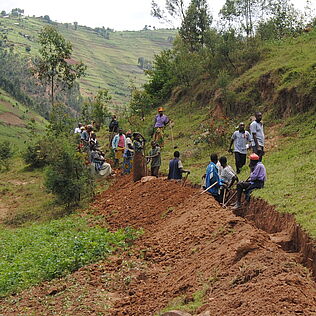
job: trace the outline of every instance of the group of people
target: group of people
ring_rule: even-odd
[[[96,173],[103,176],[107,176],[112,173],[112,169],[110,164],[106,162],[105,155],[101,150],[99,143],[97,139],[97,135],[94,131],[93,123],[85,126],[81,123],[78,124],[74,131],[74,135],[79,135],[78,141],[79,139],[78,150],[81,152],[85,152],[87,155],[87,161],[90,165],[91,163],[92,171]]]
[[[237,182],[237,201],[234,207],[238,209],[241,205],[242,194],[244,191],[246,200],[250,201],[250,195],[253,190],[263,188],[266,178],[266,170],[262,162],[264,151],[264,143],[265,139],[262,121],[262,114],[258,111],[255,115],[255,120],[251,123],[249,132],[245,129],[245,125],[242,121],[236,130],[232,135],[228,152],[234,153],[236,171],[229,165],[226,156],[219,157],[216,153],[211,154],[210,161],[203,176],[205,191],[211,194],[219,203],[224,203],[225,193]],[[128,131],[125,134],[120,127],[116,117],[114,115],[109,125],[109,134],[110,146],[114,155],[114,168],[121,168],[123,174],[130,174],[133,168],[133,179],[135,182],[139,180],[147,174],[148,165],[150,164],[150,175],[158,177],[161,164],[161,149],[164,145],[164,129],[170,122],[169,118],[164,114],[164,109],[160,107],[154,121],[154,132],[150,151],[146,154],[146,140],[141,133]],[[81,145],[88,153],[90,161],[94,166],[97,172],[107,169],[106,175],[111,173],[111,166],[105,162],[104,155],[100,149],[92,125],[83,126],[79,123],[78,127],[75,129],[75,133],[80,133]],[[185,180],[191,171],[184,169],[181,159],[179,151],[175,151],[174,156],[169,163],[168,179],[173,180],[183,180],[183,174],[186,174]],[[239,181],[238,175],[247,162],[247,152],[250,147],[252,152],[249,157],[250,177],[245,181]]]
[[[241,207],[241,203],[242,193],[244,192],[246,201],[250,201],[250,195],[254,190],[263,188],[266,180],[266,169],[262,162],[264,151],[264,143],[265,139],[262,121],[262,113],[258,112],[255,115],[255,119],[250,125],[250,132],[245,130],[245,124],[241,122],[237,130],[233,133],[228,152],[234,153],[235,159],[236,171],[227,163],[227,157],[223,156],[218,159],[218,155],[215,153],[211,154],[210,161],[202,178],[205,182],[203,187],[219,202],[224,204],[225,195],[225,191],[230,189],[237,182],[237,201],[233,208],[237,209]],[[175,151],[173,159],[169,163],[168,179],[181,180],[184,173],[188,175],[190,171],[184,169],[180,157],[179,151]],[[245,181],[239,181],[238,176],[246,162],[247,158],[247,152],[251,146],[252,152],[249,157],[250,177]]]
[[[239,125],[238,130],[233,133],[228,151],[229,152],[234,152],[235,157],[236,173],[234,171],[227,163],[227,157],[220,157],[219,162],[216,154],[211,154],[211,161],[206,170],[205,179],[205,186],[210,194],[212,194],[217,201],[223,201],[223,193],[225,189],[230,188],[237,181],[237,201],[233,208],[237,209],[241,207],[241,202],[242,194],[244,191],[246,201],[250,202],[250,195],[254,190],[263,188],[266,180],[266,169],[262,162],[262,160],[264,153],[264,145],[265,139],[262,121],[262,113],[256,111],[255,115],[255,119],[250,125],[250,132],[245,130],[245,125],[242,121]],[[251,147],[253,152],[249,157],[250,177],[245,181],[239,181],[237,176],[246,163],[247,150]],[[231,149],[233,145],[235,149]]]

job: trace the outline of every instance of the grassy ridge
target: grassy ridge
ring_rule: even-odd
[[[76,31],[73,25],[66,26],[66,24],[56,24],[58,31],[68,40],[73,44],[73,55],[74,59],[83,61],[88,67],[87,76],[79,81],[81,85],[82,92],[87,95],[95,93],[98,88],[108,88],[113,96],[114,104],[124,104],[128,101],[129,93],[129,86],[131,79],[137,86],[145,82],[145,76],[143,70],[137,66],[138,58],[143,57],[149,60],[153,59],[154,54],[158,53],[163,49],[171,47],[171,43],[167,38],[175,36],[176,31],[163,29],[159,30],[129,31],[116,32],[110,33],[110,39],[105,39],[94,31],[80,25]],[[40,45],[36,42],[38,31],[48,24],[42,21],[44,20],[33,18],[28,18],[20,20],[12,18],[2,18],[0,21],[5,28],[9,29],[8,39],[22,54],[29,54],[24,50],[27,46],[31,47],[31,54],[37,54]],[[31,36],[31,40],[24,37],[23,34]]]

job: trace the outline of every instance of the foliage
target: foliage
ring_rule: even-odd
[[[13,230],[3,229],[0,230],[0,259],[1,263],[0,268],[0,296],[4,296],[12,293],[15,293],[25,288],[46,280],[64,276],[69,273],[74,271],[89,263],[94,262],[107,256],[117,249],[127,247],[127,241],[135,239],[138,234],[132,230],[120,230],[114,233],[108,232],[105,228],[90,228],[84,220],[75,216],[52,221],[47,224],[34,224],[28,227]]]
[[[144,90],[142,90],[138,89],[134,87],[132,88],[130,105],[131,113],[134,115],[142,116],[141,117],[143,120],[146,114],[153,108],[153,104],[151,96]]]
[[[42,82],[50,85],[51,93],[51,102],[54,103],[54,91],[55,85],[61,84],[63,88],[71,88],[75,80],[85,74],[86,66],[81,62],[75,63],[71,62],[72,46],[70,42],[65,40],[61,34],[52,26],[45,26],[39,34],[39,42],[41,46],[40,51],[40,57],[35,62],[35,67],[34,72]]]
[[[92,176],[90,170],[87,168],[83,155],[76,151],[73,143],[69,143],[68,140],[59,139],[58,147],[54,149],[54,157],[47,168],[45,176],[45,184],[47,189],[51,192],[56,195],[57,199],[68,207],[72,205],[76,205],[80,202],[82,198],[88,197],[92,195],[94,187]]]
[[[56,152],[56,148],[58,148],[58,143],[59,143],[58,139],[54,136],[47,136],[47,135],[27,145],[25,152],[21,153],[25,163],[32,168],[41,168],[47,165],[54,159]]]
[[[209,31],[212,19],[208,11],[208,6],[206,0],[191,0],[190,4],[183,19],[179,33],[184,43],[187,44],[191,52],[197,51],[204,46],[207,32]]]
[[[166,100],[170,96],[172,87],[175,85],[175,79],[172,70],[173,60],[174,58],[172,50],[164,50],[159,54],[155,56],[153,63],[153,70],[147,71],[148,79],[149,77],[149,82],[143,86],[147,93],[152,96],[153,102],[156,105]]]
[[[110,117],[111,116],[108,109],[109,103],[112,99],[113,98],[109,95],[109,91],[106,89],[102,89],[97,92],[97,93],[93,100],[87,100],[83,106],[82,109],[81,118],[82,116],[82,121],[88,122],[89,121],[94,121],[96,126],[96,130],[98,131],[106,121],[106,119]]]
[[[52,133],[53,135],[57,136],[61,136],[61,134],[64,134],[69,135],[71,132],[73,128],[74,123],[74,119],[72,115],[70,115],[69,111],[66,107],[65,105],[58,103],[59,104],[54,104],[50,113],[49,118],[49,122],[48,131]]]
[[[0,171],[2,167],[8,170],[9,168],[9,163],[11,158],[13,157],[14,153],[12,145],[9,141],[2,141],[4,142],[0,142]]]

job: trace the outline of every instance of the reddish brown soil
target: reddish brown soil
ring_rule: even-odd
[[[48,315],[154,315],[160,311],[177,298],[185,305],[192,302],[193,294],[202,289],[205,294],[201,306],[195,312],[209,311],[213,315],[316,315],[316,288],[308,270],[298,263],[298,254],[285,252],[279,245],[271,240],[271,235],[255,227],[245,219],[236,216],[229,210],[220,208],[213,198],[206,195],[200,196],[198,190],[160,179],[145,183],[130,183],[126,177],[121,177],[110,189],[99,196],[91,213],[104,216],[112,229],[128,226],[143,227],[145,232],[136,242],[130,251],[116,255],[107,261],[88,266],[63,279],[48,282],[1,301],[0,313],[7,315],[27,314]]]

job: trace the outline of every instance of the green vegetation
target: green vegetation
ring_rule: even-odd
[[[173,310],[182,310],[188,312],[196,312],[197,309],[203,305],[205,295],[207,287],[206,287],[193,293],[192,297],[193,298],[189,300],[184,296],[180,296],[176,298],[165,308],[157,315],[161,315],[166,312]]]
[[[316,179],[315,168],[316,170],[316,152],[315,148],[316,136],[315,112],[311,112],[304,114],[300,114],[292,118],[287,120],[283,123],[278,136],[282,138],[278,142],[278,147],[272,151],[265,157],[264,161],[268,174],[268,180],[264,189],[255,192],[255,195],[263,198],[273,205],[275,205],[280,212],[285,212],[294,214],[298,222],[311,236],[316,238],[316,218],[315,205],[316,199],[315,195]]]
[[[54,93],[56,88],[60,85],[64,88],[72,88],[76,79],[85,75],[86,66],[81,62],[70,64],[69,60],[71,59],[72,51],[72,44],[64,39],[62,35],[52,26],[46,26],[41,31],[39,35],[40,51],[39,49],[40,57],[35,62],[35,74],[41,81],[50,87],[51,99],[51,104],[54,105]]]
[[[21,103],[17,101],[6,92],[0,89],[0,128],[1,140],[7,140],[11,143],[15,145],[20,149],[24,147],[27,140],[43,132],[47,123],[45,119],[38,114]]]
[[[128,101],[130,93],[128,88],[131,80],[138,86],[145,82],[145,75],[143,70],[138,64],[138,59],[143,57],[143,60],[151,61],[155,55],[165,48],[170,48],[177,31],[164,29],[158,30],[126,31],[118,32],[99,28],[93,29],[89,27],[77,25],[77,27],[71,23],[56,23],[44,18],[37,18],[27,17],[19,19],[14,17],[6,18],[0,18],[0,29],[3,29],[6,34],[8,44],[21,54],[28,57],[39,53],[39,44],[37,41],[37,36],[41,29],[49,23],[53,25],[64,38],[72,43],[73,47],[73,60],[76,61],[82,60],[87,66],[87,76],[79,81],[82,91],[85,96],[89,96],[94,95],[101,88],[106,88],[113,96],[114,105],[118,106],[125,105]],[[109,35],[104,37],[104,32]]]
[[[6,140],[7,141],[0,142],[0,172],[2,168],[5,168],[7,171],[9,168],[9,164],[14,154],[13,148],[10,142]]]
[[[128,240],[133,240],[136,236],[136,232],[129,230],[122,230],[112,233],[103,228],[94,227],[94,228],[89,227],[85,221],[76,217],[70,217],[59,220],[51,221],[50,223],[41,225],[35,224],[28,227],[18,229],[13,231],[7,229],[1,228],[0,233],[0,276],[0,297],[13,293],[40,282],[54,278],[63,276],[78,269],[84,265],[96,261],[105,257],[114,251],[119,248],[126,248]]]

